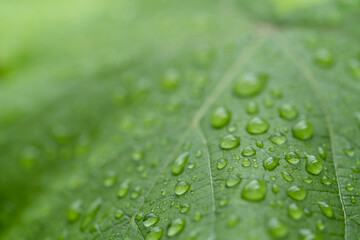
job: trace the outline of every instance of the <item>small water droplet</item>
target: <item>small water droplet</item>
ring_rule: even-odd
[[[317,229],[321,231],[325,229],[325,226],[322,220],[318,220],[317,219],[316,224]]]
[[[91,222],[95,217],[101,206],[103,201],[102,200],[100,197],[92,202],[90,206],[87,214],[83,220],[81,224],[80,229],[83,231],[88,227]]]
[[[226,206],[230,199],[229,197],[223,196],[220,200],[219,204],[221,207]]]
[[[241,165],[242,163],[242,166],[247,167],[251,165],[251,161],[247,158],[246,157],[243,161],[242,159]]]
[[[261,74],[252,73],[248,73],[241,76],[236,79],[234,84],[233,89],[237,96],[242,97],[250,97],[255,95],[259,93],[264,87],[266,83],[268,78],[268,74],[259,73]]]
[[[196,165],[196,163],[194,162],[192,162],[188,164],[188,169],[193,169]]]
[[[217,169],[220,170],[226,167],[228,160],[223,158],[221,159],[217,162]]]
[[[306,195],[307,195],[307,191],[304,188],[296,186],[291,186],[287,191],[288,196],[295,200],[300,201],[304,199],[305,199]]]
[[[298,122],[297,122],[292,129],[292,133],[295,138],[302,140],[306,140],[310,139],[313,135],[313,128],[311,124],[306,120],[302,120]]]
[[[275,194],[276,193],[279,191],[279,186],[278,185],[274,183],[272,186],[272,190]]]
[[[274,170],[279,164],[279,158],[270,157],[264,160],[263,161],[263,166],[265,170],[270,171]]]
[[[115,172],[109,172],[105,178],[104,177],[103,183],[104,187],[110,187],[114,185],[116,181],[117,177]]]
[[[258,104],[255,102],[249,102],[246,107],[246,110],[248,114],[254,114],[258,112]]]
[[[353,157],[355,155],[355,151],[354,148],[351,147],[347,147],[343,149],[344,153],[349,157]]]
[[[200,150],[196,152],[196,157],[199,158],[203,155],[203,151],[201,150]]]
[[[239,137],[235,136],[230,134],[231,135],[226,135],[225,137],[221,138],[220,142],[220,146],[221,148],[226,150],[228,149],[232,149],[237,147],[240,146],[240,141]]]
[[[360,80],[360,61],[357,59],[351,59],[349,62],[348,68],[350,72],[353,76],[356,79]]]
[[[241,192],[241,195],[243,199],[250,201],[259,201],[265,198],[266,194],[266,183],[264,180],[260,180],[254,179],[256,180],[252,180],[246,183]]]
[[[81,200],[77,200],[73,202],[67,210],[67,220],[72,223],[77,221],[80,217],[82,213],[81,209],[82,205],[82,201]]]
[[[239,217],[232,215],[231,216],[230,215],[226,221],[226,226],[230,228],[236,226],[239,222],[240,221]]]
[[[313,233],[311,230],[307,229],[300,229],[299,232],[300,236],[300,240],[324,240],[324,238],[318,233]]]
[[[129,191],[130,187],[130,182],[129,180],[125,180],[124,183],[123,181],[119,188],[117,194],[118,197],[121,198],[125,197]]]
[[[188,183],[184,181],[181,181],[179,182],[175,185],[174,190],[175,194],[179,196],[184,194],[190,189],[191,185]]]
[[[163,228],[159,227],[156,227],[152,228],[148,234],[147,233],[146,240],[160,240],[163,235]]]
[[[260,148],[264,147],[263,146],[263,142],[261,140],[257,140],[256,142],[256,146]]]
[[[317,50],[315,54],[315,60],[318,65],[324,67],[328,67],[332,66],[334,61],[333,56],[328,49],[322,48],[318,50]]]
[[[327,156],[327,152],[326,151],[323,147],[319,146],[318,149],[319,156],[324,160],[326,160]]]
[[[348,183],[345,188],[346,188],[346,190],[350,192],[354,190],[355,188],[353,184],[349,183]]]
[[[355,197],[356,196],[351,196],[350,199],[353,204],[355,204],[357,201]]]
[[[268,130],[269,126],[268,122],[265,120],[259,117],[254,117],[248,122],[246,126],[246,130],[251,134],[259,134],[264,133]]]
[[[139,149],[135,149],[132,153],[132,159],[135,161],[139,161],[143,159],[144,155],[144,151],[143,151]]]
[[[231,175],[226,179],[225,183],[226,187],[230,188],[235,186],[239,184],[240,183],[242,179],[239,176],[235,175]]]
[[[284,103],[286,104],[282,104],[279,109],[279,115],[284,119],[290,120],[296,118],[298,114],[296,109],[295,106],[289,103]]]
[[[305,183],[309,183],[309,184],[313,182],[313,179],[311,177],[307,176],[306,176],[301,180]]]
[[[285,224],[277,218],[271,218],[268,223],[268,230],[271,236],[275,238],[281,238],[285,237],[288,233],[288,230]]]
[[[173,175],[177,175],[181,174],[184,170],[186,164],[190,154],[189,152],[184,152],[186,153],[181,154],[173,163],[171,167],[171,171]]]
[[[154,225],[155,224],[159,221],[159,217],[155,214],[154,213],[150,213],[146,215],[145,215],[143,219],[143,224],[145,227],[149,227]]]
[[[118,209],[117,211],[116,209],[115,215],[116,220],[117,219],[121,218],[124,214],[122,210]]]
[[[290,182],[294,181],[294,179],[292,175],[288,172],[284,171],[283,173],[282,171],[282,175],[285,180]]]
[[[298,153],[294,152],[291,152],[287,153],[285,157],[286,161],[290,163],[291,164],[295,164],[299,163],[300,159],[300,157]]]
[[[172,90],[178,88],[180,81],[180,74],[174,69],[170,69],[166,71],[163,78],[162,79],[162,85],[164,89],[168,90]]]
[[[134,199],[138,198],[141,193],[142,189],[139,185],[138,187],[135,187],[133,191],[130,195],[131,200],[132,199]]]
[[[248,157],[252,156],[256,154],[256,150],[252,147],[245,147],[242,151],[242,153],[241,151],[242,156]]]
[[[196,212],[193,217],[194,221],[198,222],[199,221],[201,220],[203,216],[200,212]]]
[[[300,207],[295,203],[291,203],[288,208],[288,213],[290,217],[296,220],[298,220],[302,217],[303,213],[301,207]]]
[[[318,175],[322,171],[324,166],[323,165],[323,161],[319,158],[317,156],[311,155],[306,155],[306,163],[305,168],[307,172],[314,175]]]
[[[180,213],[184,213],[183,214],[188,212],[191,208],[191,205],[187,204],[183,204],[180,210]]]
[[[332,207],[328,204],[324,202],[318,202],[318,205],[321,210],[325,216],[330,218],[333,217],[333,212]]]
[[[178,234],[184,229],[185,225],[185,220],[180,218],[173,220],[169,225],[168,229],[167,230],[167,236],[171,237],[176,235]]]
[[[332,184],[332,180],[328,177],[324,175],[321,179],[321,183],[327,185],[331,185]]]
[[[221,128],[228,124],[229,123],[231,118],[231,114],[229,110],[228,110],[224,107],[218,107],[212,112],[211,119],[211,123],[214,128]]]
[[[276,132],[272,134],[269,139],[270,139],[271,142],[275,144],[280,145],[285,143],[287,139],[285,135],[284,134],[279,132]]]

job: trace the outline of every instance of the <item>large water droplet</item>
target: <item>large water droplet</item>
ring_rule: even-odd
[[[175,186],[174,190],[175,194],[179,196],[185,194],[190,188],[192,186],[188,183],[184,181],[179,181],[181,182],[178,182]]]
[[[296,186],[291,186],[287,191],[288,196],[295,200],[300,201],[304,199],[305,199],[306,195],[307,195],[307,191],[304,188]]]
[[[248,157],[252,156],[256,154],[256,150],[252,147],[245,147],[242,151],[242,153],[241,151],[242,156]]]
[[[235,186],[238,185],[241,181],[242,180],[239,176],[235,175],[230,175],[226,180],[225,185],[230,188]]]
[[[223,158],[221,159],[217,162],[217,169],[220,170],[226,167],[228,160]]]
[[[146,240],[160,240],[162,236],[164,231],[163,230],[161,227],[155,227],[153,228],[152,228],[148,234],[147,233]]]
[[[231,135],[224,136],[226,137],[221,138],[220,143],[220,147],[223,149],[232,149],[237,147],[240,146],[240,141],[239,137],[235,136],[230,134]]]
[[[211,123],[214,128],[221,128],[228,124],[230,122],[231,116],[231,115],[230,111],[223,107],[218,107],[212,112],[211,119]]]
[[[185,220],[180,218],[173,220],[170,224],[167,230],[167,236],[171,237],[176,235],[178,234],[184,229],[185,225]]]
[[[177,175],[181,174],[184,170],[186,164],[190,154],[188,153],[190,152],[186,152],[182,154],[173,162],[173,163],[171,167],[171,171],[173,175]]]
[[[264,133],[268,130],[269,126],[268,122],[265,120],[259,117],[254,117],[248,122],[246,126],[246,130],[251,134],[259,134]]]
[[[276,168],[279,164],[279,158],[270,157],[264,160],[263,161],[263,166],[265,170],[270,171],[271,171]]]
[[[266,183],[264,180],[260,180],[254,179],[256,180],[252,180],[246,183],[241,192],[241,195],[243,199],[250,201],[259,201],[265,198],[266,194]]]
[[[271,142],[275,144],[280,145],[286,142],[287,139],[285,135],[279,132],[276,132],[269,137],[271,138],[269,138]]]
[[[268,230],[271,236],[275,238],[281,238],[285,237],[288,233],[288,229],[287,229],[286,225],[277,218],[271,218],[268,223]]]
[[[296,118],[298,113],[294,105],[293,105],[289,103],[286,103],[282,105],[281,106],[279,109],[279,115],[283,118],[289,120]]]
[[[145,215],[143,219],[143,224],[145,227],[149,227],[154,225],[155,224],[159,221],[159,217],[155,214],[154,213],[150,213],[146,215]]]
[[[300,207],[296,204],[295,203],[291,203],[288,208],[288,213],[290,217],[296,220],[297,220],[301,218],[303,214],[301,207]]]
[[[311,155],[306,155],[306,165],[305,167],[307,172],[311,174],[316,175],[320,174],[320,173],[323,169],[323,163],[322,159],[318,158],[317,156]]]
[[[285,157],[286,161],[292,164],[296,164],[300,161],[300,157],[298,153],[294,152],[291,152],[287,153]]]
[[[236,79],[233,88],[234,92],[240,97],[250,97],[255,95],[259,93],[263,88],[268,78],[268,74],[261,74],[249,73],[241,76]]]
[[[330,218],[334,216],[333,213],[332,207],[328,204],[324,202],[318,202],[318,205],[319,207],[322,211],[325,216]]]
[[[302,120],[298,122],[297,122],[293,128],[292,129],[292,133],[295,138],[302,140],[306,140],[310,139],[313,135],[313,128],[311,124],[306,120]]]

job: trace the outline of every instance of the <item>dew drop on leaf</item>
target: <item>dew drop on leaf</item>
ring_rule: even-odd
[[[319,233],[315,233],[308,229],[301,229],[299,230],[300,240],[324,240],[324,238]]]
[[[193,217],[193,219],[195,222],[199,222],[202,218],[203,216],[201,212],[196,212]]]
[[[185,225],[185,220],[180,218],[178,218],[174,220],[169,224],[167,231],[167,236],[171,237],[176,235],[178,234],[184,229]]]
[[[240,183],[242,179],[239,176],[235,175],[231,175],[226,179],[225,183],[226,187],[230,188],[235,186],[239,184]]]
[[[274,183],[272,186],[272,190],[275,194],[276,193],[279,191],[279,185],[278,185]]]
[[[146,240],[160,240],[163,235],[163,228],[159,227],[156,227],[152,228],[148,234],[147,233]]]
[[[99,199],[94,200],[91,204],[87,213],[81,224],[80,228],[81,230],[85,230],[89,225],[92,220],[94,219],[102,204],[103,200],[101,198],[97,198]]]
[[[175,194],[179,196],[184,194],[189,190],[191,185],[188,183],[184,181],[181,181],[179,182],[175,185],[174,190]]]
[[[252,147],[245,147],[242,151],[241,153],[243,155],[241,156],[248,157],[252,156],[256,154],[256,150]]]
[[[246,105],[246,110],[248,114],[254,114],[258,112],[258,104],[255,102],[252,101],[250,102]]]
[[[72,223],[73,222],[77,221],[80,217],[82,213],[81,212],[82,202],[81,200],[77,200],[73,202],[67,210],[67,220]]]
[[[272,134],[269,139],[272,143],[279,145],[283,144],[285,143],[287,139],[285,135],[284,134],[279,132],[276,132]]]
[[[311,124],[306,120],[302,120],[298,122],[297,122],[292,129],[292,133],[295,139],[296,138],[302,140],[306,140],[310,139],[313,135],[313,128]]]
[[[186,164],[190,154],[189,152],[184,152],[186,153],[181,154],[173,163],[171,167],[171,171],[174,176],[181,174],[184,170]]]
[[[289,120],[296,118],[298,114],[296,109],[295,106],[289,103],[285,103],[281,105],[279,109],[279,114],[281,118]]]
[[[296,186],[291,186],[287,191],[288,196],[291,198],[295,200],[300,201],[304,199],[305,199],[306,195],[307,195],[307,191],[304,188]]]
[[[170,69],[166,71],[162,79],[162,85],[164,89],[169,90],[173,90],[177,88],[178,88],[180,81],[180,76],[178,72],[174,69]]]
[[[115,215],[116,220],[117,219],[121,218],[124,214],[122,210],[118,209],[117,211],[116,209]]]
[[[314,175],[318,175],[322,171],[324,166],[323,165],[323,160],[318,157],[314,155],[306,155],[306,163],[305,168],[307,172]]]
[[[263,142],[259,140],[256,141],[256,146],[260,148],[264,147],[263,146]]]
[[[320,180],[322,184],[327,185],[328,185],[328,186],[332,184],[332,180],[328,177],[325,175],[320,179],[322,180]]]
[[[138,187],[135,187],[133,191],[130,195],[131,200],[132,199],[134,199],[138,198],[141,193],[142,189],[140,186],[136,186]]]
[[[188,212],[191,208],[191,205],[187,204],[184,204],[181,206],[180,213],[184,213],[183,214]]]
[[[242,160],[241,164],[243,165],[241,166],[247,167],[251,165],[251,161],[247,158],[243,160]]]
[[[343,150],[346,155],[346,156],[351,157],[353,157],[355,155],[355,151],[354,148],[350,147],[347,147],[343,149]]]
[[[302,217],[303,213],[301,207],[300,207],[295,203],[291,203],[288,207],[288,212],[289,216],[293,219],[298,220]]]
[[[268,130],[269,126],[268,122],[262,118],[258,117],[254,117],[248,122],[246,126],[246,130],[251,134],[260,134],[264,133]]]
[[[295,164],[299,163],[300,159],[300,157],[298,153],[294,152],[290,152],[285,155],[285,160],[291,164]]]
[[[328,49],[322,48],[320,49],[318,49],[315,54],[315,60],[318,65],[324,67],[329,67],[333,65],[334,59],[332,54]]]
[[[221,158],[217,163],[217,169],[220,170],[226,167],[228,160],[223,158]]]
[[[288,234],[288,230],[285,224],[277,218],[271,218],[268,223],[268,230],[271,236],[275,238],[283,238]]]
[[[313,181],[312,177],[306,176],[301,180],[305,183],[308,183],[309,184],[313,182]]]
[[[231,118],[231,114],[229,110],[228,110],[224,107],[218,107],[212,112],[211,117],[211,123],[214,128],[221,128],[228,124],[229,123]]]
[[[270,171],[274,170],[279,164],[279,158],[269,157],[267,159],[263,160],[263,166],[265,170]]]
[[[154,225],[155,224],[159,221],[159,217],[155,214],[154,213],[150,213],[146,215],[145,215],[143,219],[143,224],[145,227],[149,227]]]
[[[230,215],[226,221],[226,226],[230,228],[234,227],[235,226],[239,223],[240,220],[239,217],[232,215],[231,216]]]
[[[330,218],[334,216],[333,213],[332,207],[328,204],[324,202],[319,202],[317,203],[319,207],[325,216]]]
[[[129,191],[130,185],[130,184],[129,180],[125,180],[127,181],[122,182],[118,190],[117,195],[120,198],[122,198],[126,196]]]
[[[248,73],[238,77],[235,81],[234,86],[233,84],[233,89],[236,95],[240,97],[250,97],[255,95],[259,93],[264,87],[266,83],[268,78],[268,74],[259,73],[261,74],[252,73]]]
[[[348,183],[345,188],[346,190],[350,192],[354,190],[355,188],[353,184],[349,183]]]
[[[317,219],[316,224],[317,229],[321,231],[325,229],[325,226],[322,220],[318,220]]]
[[[250,201],[259,201],[265,198],[266,194],[266,183],[264,180],[260,180],[254,179],[256,180],[252,180],[246,183],[241,192],[241,195],[243,199]]]
[[[324,160],[326,160],[327,156],[327,152],[326,151],[323,147],[319,146],[318,149],[319,156]]]
[[[230,134],[231,135],[227,135],[220,139],[220,146],[221,148],[226,150],[235,148],[239,146],[240,146],[240,141],[239,137],[235,136]]]
[[[285,171],[281,173],[283,174],[282,175],[285,180],[289,182],[295,181],[294,180],[293,176],[289,173],[290,172]]]

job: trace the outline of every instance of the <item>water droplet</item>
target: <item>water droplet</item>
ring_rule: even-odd
[[[318,65],[325,67],[329,67],[333,65],[333,60],[334,62],[333,56],[330,52],[330,51],[324,48],[320,48],[322,49],[317,50],[315,54],[315,60]]]
[[[279,158],[270,157],[264,160],[263,161],[263,166],[265,170],[270,171],[271,171],[276,168],[279,164]]]
[[[321,183],[322,183],[326,185],[331,185],[332,183],[331,179],[328,177],[324,175],[321,179]]]
[[[322,220],[317,220],[316,225],[317,229],[321,231],[325,229],[325,226]]]
[[[80,200],[75,200],[70,206],[67,211],[67,220],[72,223],[77,221],[80,218],[81,214],[82,201]]]
[[[263,142],[259,140],[256,141],[256,146],[260,148],[264,147],[263,146]]]
[[[223,107],[218,107],[212,112],[211,119],[211,123],[214,128],[221,128],[228,124],[230,122],[231,116],[231,115],[230,111]]]
[[[328,204],[324,202],[318,202],[318,205],[319,207],[322,211],[325,216],[330,218],[333,217],[333,212],[332,207]]]
[[[234,125],[232,125],[228,127],[228,132],[230,133],[234,133],[237,129],[238,128]]]
[[[287,153],[285,157],[286,161],[290,163],[291,164],[295,164],[299,163],[300,159],[300,157],[298,153],[294,152],[291,152]]]
[[[231,216],[230,215],[226,221],[226,226],[230,228],[236,226],[239,222],[240,221],[239,217],[232,215]]]
[[[114,185],[116,181],[117,177],[115,172],[109,172],[105,178],[104,177],[103,183],[104,187],[110,187]]]
[[[181,182],[178,182],[175,186],[174,190],[175,194],[179,196],[185,194],[190,188],[192,186],[188,183],[184,181],[179,181]]]
[[[324,160],[326,159],[327,155],[326,151],[323,147],[319,146],[318,149],[319,156]]]
[[[139,185],[138,187],[135,187],[133,191],[130,195],[131,200],[132,199],[134,199],[138,198],[141,193],[142,189]]]
[[[345,188],[346,188],[346,190],[351,192],[352,191],[355,189],[354,185],[350,183],[348,183]]]
[[[193,217],[194,221],[198,222],[199,221],[201,220],[203,216],[200,212],[196,212]]]
[[[229,197],[223,196],[220,200],[219,204],[221,207],[226,206],[230,199]]]
[[[238,185],[241,181],[242,180],[239,176],[235,175],[230,175],[226,180],[225,185],[230,188],[235,186]]]
[[[239,137],[237,137],[233,135],[229,134],[231,135],[224,136],[226,137],[221,138],[220,143],[220,147],[223,149],[232,149],[237,147],[240,146],[240,141]]]
[[[180,218],[173,220],[170,224],[167,231],[167,236],[171,237],[176,235],[178,234],[184,229],[185,225],[185,220]]]
[[[193,169],[196,165],[196,163],[194,162],[192,162],[188,164],[188,169]]]
[[[306,120],[302,120],[297,123],[296,123],[292,129],[292,133],[295,138],[302,140],[306,140],[310,139],[313,135],[313,128],[311,124]]]
[[[248,114],[254,114],[258,112],[258,104],[255,102],[249,102],[246,107],[246,110]]]
[[[152,213],[150,213],[146,215],[145,216],[143,219],[143,224],[145,227],[149,227],[157,223],[159,219],[159,218],[156,214]]]
[[[246,183],[241,192],[241,195],[243,199],[250,201],[259,201],[265,198],[266,194],[266,182],[262,180],[260,180],[254,179],[256,180],[252,180]]]
[[[280,145],[286,142],[287,139],[285,135],[279,132],[276,132],[272,134],[269,139],[270,139],[271,142],[275,144]]]
[[[228,160],[223,158],[221,159],[217,162],[217,169],[220,170],[226,167]]]
[[[195,156],[198,158],[199,158],[203,155],[203,151],[202,150],[198,150],[200,151],[197,151]]]
[[[272,186],[272,190],[275,194],[276,193],[279,191],[279,186],[278,185],[274,183]]]
[[[351,59],[349,63],[349,69],[354,78],[359,80],[360,78],[360,61],[357,59]]]
[[[283,173],[282,171],[282,175],[284,179],[290,182],[294,181],[294,179],[292,175],[288,172],[284,171]]]
[[[269,126],[268,122],[265,120],[259,117],[254,117],[248,122],[246,126],[246,130],[251,134],[259,134],[264,133],[268,130]]]
[[[175,89],[179,86],[180,80],[180,76],[178,72],[174,69],[171,69],[167,70],[163,78],[162,79],[162,84],[163,88],[167,90],[171,90]]]
[[[242,156],[248,157],[252,156],[256,154],[256,150],[252,147],[245,147],[242,151],[242,153],[241,151]]]
[[[130,186],[130,182],[129,180],[125,180],[124,183],[123,181],[119,188],[117,194],[118,197],[121,198],[125,197],[129,191]]]
[[[295,200],[300,201],[304,199],[305,199],[306,195],[307,195],[307,191],[304,188],[296,186],[291,186],[287,191],[288,196]]]
[[[306,176],[301,180],[305,183],[309,183],[309,184],[313,182],[313,179],[311,177],[307,176]]]
[[[101,200],[103,199],[99,198],[92,202],[92,204],[90,206],[87,214],[83,220],[81,224],[80,228],[82,231],[86,229],[89,225],[90,223],[95,217],[101,206],[103,201]]]
[[[300,229],[299,232],[301,238],[299,239],[304,240],[324,240],[324,239],[321,235],[317,233],[313,233],[311,230],[307,229]]]
[[[306,163],[305,167],[307,172],[314,175],[318,175],[322,171],[324,166],[323,165],[323,161],[319,158],[317,156],[311,155],[306,155]]]
[[[344,153],[349,157],[353,157],[355,155],[355,151],[354,148],[351,147],[347,147],[343,149]]]
[[[241,76],[236,79],[233,88],[234,92],[240,97],[249,97],[253,96],[257,94],[262,90],[265,85],[268,78],[268,74],[261,74],[249,73]]]
[[[353,204],[355,204],[357,201],[355,197],[356,196],[351,196],[350,199]]]
[[[121,218],[124,214],[122,210],[118,209],[115,213],[115,218],[117,219]]]
[[[186,153],[181,154],[173,163],[171,167],[171,171],[173,175],[177,175],[181,174],[184,170],[186,164],[190,154],[189,152],[184,152]]]
[[[288,213],[290,217],[296,220],[298,220],[302,217],[303,213],[301,207],[300,207],[296,204],[295,203],[291,203],[288,208]]]
[[[242,161],[242,166],[247,167],[251,165],[251,161],[247,158],[243,160]]]
[[[163,235],[163,228],[159,227],[156,227],[152,228],[148,234],[147,233],[146,240],[160,240]]]
[[[288,233],[288,230],[285,224],[278,219],[276,218],[271,218],[268,223],[268,230],[271,236],[275,238],[281,238],[285,237]]]
[[[132,159],[135,161],[139,161],[143,159],[144,155],[144,151],[140,150],[141,149],[137,149],[133,151],[132,154]]]
[[[294,105],[293,105],[289,103],[284,103],[286,104],[281,105],[279,109],[279,113],[280,117],[284,118],[285,119],[289,120],[293,119],[297,117],[298,113]]]
[[[183,214],[188,212],[191,208],[192,207],[188,204],[183,204],[180,210],[180,213],[184,213]]]

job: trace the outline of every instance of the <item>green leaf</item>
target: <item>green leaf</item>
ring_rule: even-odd
[[[0,173],[0,239],[15,239],[235,239],[344,239],[360,239],[360,144],[360,50],[358,42],[360,31],[356,24],[360,21],[360,4],[359,0],[333,1],[219,1],[211,0],[173,1],[155,0],[87,1],[83,0],[55,2],[18,0],[0,2],[0,48],[3,53],[0,57],[0,146],[1,150]]]

